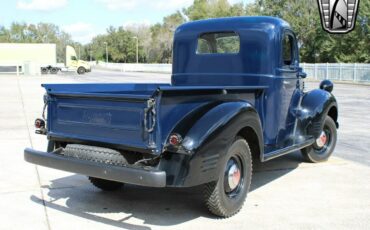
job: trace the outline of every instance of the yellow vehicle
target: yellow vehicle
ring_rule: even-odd
[[[58,65],[56,55],[56,44],[48,43],[0,43],[0,64],[3,66],[13,67],[17,66],[17,67],[21,73],[25,69],[27,69],[26,66],[35,66],[34,70],[36,71],[35,74],[40,73],[36,70],[41,70],[41,74],[56,74],[60,71],[64,72],[67,71],[72,72],[76,72],[79,74],[83,74],[91,71],[91,67],[88,62],[77,59],[77,56],[74,48],[70,46],[66,46],[65,58],[65,62]]]
[[[85,61],[81,60],[78,59],[75,50],[72,46],[66,45],[66,50],[65,65],[59,66],[61,65],[45,65],[41,66],[41,72],[42,74],[46,74],[50,73],[53,74],[57,74],[59,71],[64,72],[76,72],[79,74],[83,74],[87,72],[91,72],[91,67],[89,63]]]
[[[70,46],[66,46],[66,63],[65,63],[67,68],[70,69],[76,70],[78,74],[83,74],[86,72],[91,72],[91,67],[89,63],[85,61],[77,59],[77,56],[74,48]]]

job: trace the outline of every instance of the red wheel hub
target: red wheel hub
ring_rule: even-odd
[[[319,137],[319,138],[316,139],[316,142],[317,146],[321,148],[324,147],[327,142],[327,136],[325,132],[323,131]]]
[[[228,181],[230,189],[233,190],[237,187],[239,183],[241,178],[241,174],[240,170],[236,164],[233,164],[230,168],[228,174]]]

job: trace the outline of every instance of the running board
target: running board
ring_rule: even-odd
[[[288,154],[297,150],[304,148],[313,144],[315,140],[313,138],[301,143],[297,144],[275,151],[271,152],[267,154],[263,155],[262,162],[263,162],[279,157],[283,155]]]

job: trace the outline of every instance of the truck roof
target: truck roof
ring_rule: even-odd
[[[286,28],[290,28],[290,24],[282,19],[276,17],[262,16],[242,16],[240,17],[231,17],[219,18],[200,20],[190,22],[183,24],[177,28],[176,33],[193,33],[198,31],[205,32],[203,31],[222,30],[240,30],[244,28],[258,27],[262,29],[269,30],[274,28],[278,29],[283,27]]]
[[[285,21],[279,18],[262,16],[255,16],[251,17],[235,17],[211,19],[195,21],[184,24],[178,27],[175,33],[174,45],[173,68],[172,84],[179,84],[191,75],[203,75],[251,74],[264,74],[273,75],[280,60],[281,36],[283,31],[290,28],[289,24]],[[214,34],[219,37],[226,36],[233,33],[237,38],[238,46],[237,52],[231,53],[216,53],[218,52],[203,54],[198,52],[199,47],[199,43],[203,35]],[[227,35],[217,35],[223,33]]]

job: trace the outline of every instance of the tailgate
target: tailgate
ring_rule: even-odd
[[[155,120],[152,111],[155,106],[155,100],[151,98],[152,94],[116,93],[97,93],[49,92],[48,103],[48,133],[50,137],[95,142],[107,143],[134,150],[144,150],[152,152],[156,147],[153,140],[156,130],[149,129],[154,126],[153,121]]]

